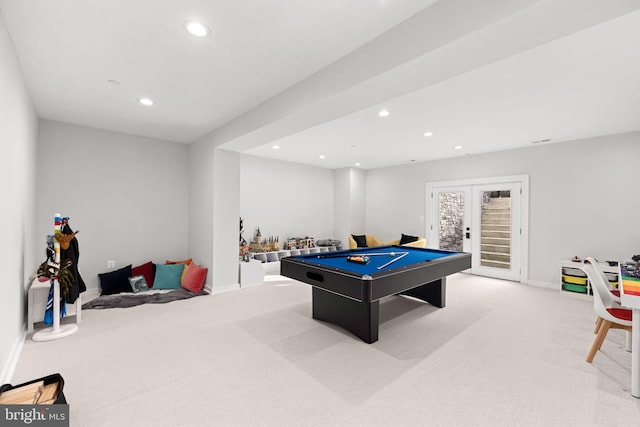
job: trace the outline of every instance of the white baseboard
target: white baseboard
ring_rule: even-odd
[[[11,352],[8,362],[5,367],[3,371],[0,375],[0,384],[10,383],[19,359],[27,334],[26,330],[23,329],[23,331],[21,335],[16,341]]]
[[[236,284],[215,285],[217,286],[213,287],[212,292],[208,289],[204,289],[206,290],[213,294],[218,294],[231,291],[240,289],[240,284],[238,283],[234,283]]]

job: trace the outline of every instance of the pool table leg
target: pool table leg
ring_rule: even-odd
[[[370,303],[356,301],[324,290],[319,288],[313,287],[312,293],[313,317],[315,319],[332,323],[344,328],[368,343],[375,343],[378,339],[379,315],[379,302],[375,301]]]
[[[400,293],[401,295],[405,295],[415,297],[427,302],[437,307],[442,308],[446,306],[446,277],[445,277],[426,284]]]

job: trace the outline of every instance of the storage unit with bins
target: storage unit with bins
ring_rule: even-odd
[[[583,262],[569,261],[562,261],[562,285],[561,289],[565,291],[575,292],[579,293],[592,295],[591,287],[586,275],[581,269]],[[600,262],[598,263],[604,272],[612,286],[617,287],[618,283],[618,266],[611,266],[605,262]]]

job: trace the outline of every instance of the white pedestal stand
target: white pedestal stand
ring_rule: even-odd
[[[56,279],[54,282],[53,309],[53,323],[52,327],[45,328],[37,332],[32,336],[32,340],[38,342],[56,340],[73,334],[78,331],[78,326],[75,324],[60,325],[60,290],[58,281]]]
[[[53,306],[53,323],[52,327],[46,328],[37,332],[32,336],[32,340],[37,342],[56,340],[73,334],[79,330],[77,324],[60,325],[60,288],[58,280],[56,278],[54,281]],[[60,266],[60,244],[54,239],[55,257],[55,261],[58,266]],[[55,214],[55,230],[57,233],[60,229],[61,219],[61,214]]]

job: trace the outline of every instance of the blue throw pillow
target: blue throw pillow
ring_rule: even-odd
[[[132,276],[132,264],[125,267],[111,272],[98,274],[100,282],[101,290],[102,290],[101,295],[117,294],[123,292],[133,292],[128,279]]]
[[[184,264],[156,264],[156,271],[152,289],[180,289],[180,281],[184,266]]]

